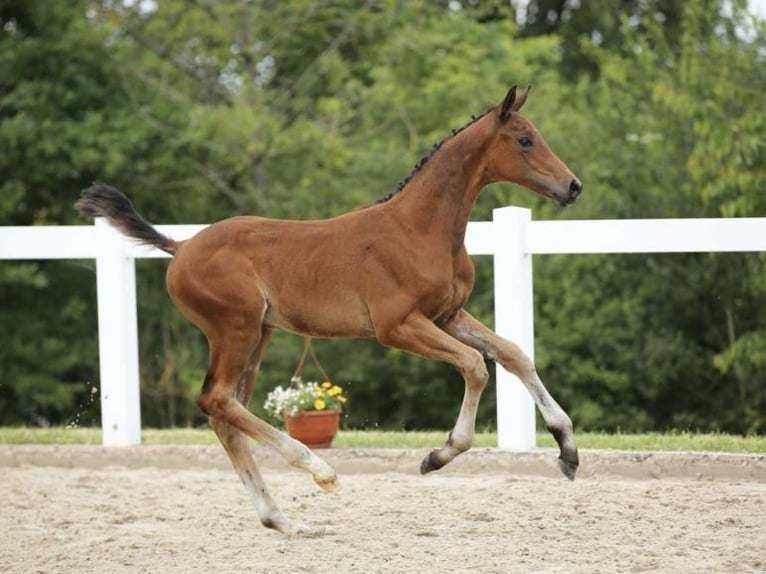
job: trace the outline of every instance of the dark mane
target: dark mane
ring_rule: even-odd
[[[479,115],[473,115],[470,121],[461,127],[452,130],[451,134],[446,137],[434,145],[428,155],[422,157],[410,173],[398,184],[396,189],[382,198],[375,201],[374,205],[386,202],[400,192],[423,167],[442,146],[445,143],[486,115],[495,109],[491,108]]]

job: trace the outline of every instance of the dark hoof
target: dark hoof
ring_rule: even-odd
[[[574,481],[576,473],[579,463],[577,459],[573,461],[567,461],[562,458],[559,458],[558,461],[561,472],[571,481]]]
[[[420,470],[421,474],[426,474],[432,471],[438,470],[444,466],[444,463],[439,460],[437,455],[437,451],[432,451],[425,457],[421,463]]]

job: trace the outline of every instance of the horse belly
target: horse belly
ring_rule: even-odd
[[[368,337],[373,335],[373,329],[365,306],[352,298],[315,297],[309,296],[304,298],[299,302],[282,300],[274,303],[270,302],[265,318],[266,324],[292,333],[317,337],[334,338],[332,337],[345,338]]]

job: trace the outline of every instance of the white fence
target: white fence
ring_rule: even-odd
[[[529,209],[508,207],[494,210],[492,222],[470,222],[465,243],[471,255],[494,255],[495,326],[497,333],[516,342],[533,358],[534,352],[532,254],[638,253],[766,251],[766,218],[702,219],[533,221]],[[0,260],[65,259],[95,258],[97,263],[97,282],[102,429],[104,446],[122,446],[140,443],[140,415],[137,324],[136,314],[135,259],[169,257],[161,251],[137,245],[126,239],[101,219],[91,226],[0,227]],[[531,397],[516,378],[499,367],[497,373],[497,405],[498,443],[501,448],[526,449],[535,447],[535,409]],[[200,225],[158,225],[159,231],[176,239],[188,238],[204,227]]]

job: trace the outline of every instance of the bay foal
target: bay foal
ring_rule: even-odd
[[[374,337],[384,345],[452,364],[465,378],[465,393],[456,423],[443,447],[432,451],[422,462],[421,473],[437,470],[471,447],[479,398],[489,379],[484,359],[494,360],[519,377],[530,393],[560,448],[559,464],[564,474],[572,480],[579,464],[571,420],[545,389],[530,359],[515,344],[500,337],[475,319],[463,308],[473,288],[474,269],[463,242],[469,215],[481,189],[491,182],[513,182],[566,206],[581,193],[581,183],[548,147],[534,126],[519,114],[530,89],[518,96],[514,85],[501,104],[478,117],[438,145],[393,194],[375,205],[330,219],[311,221],[276,220],[257,217],[236,217],[217,222],[186,241],[175,241],[159,233],[139,216],[128,199],[116,189],[99,183],[84,191],[76,206],[85,215],[106,217],[121,233],[174,255],[167,272],[168,293],[181,312],[203,331],[209,343],[209,366],[198,401],[252,499],[262,524],[287,534],[301,530],[278,509],[260,476],[246,437],[273,447],[294,466],[309,471],[320,486],[330,491],[337,483],[334,469],[306,447],[252,414],[247,407],[253,393],[257,371],[275,328],[312,337]]]

